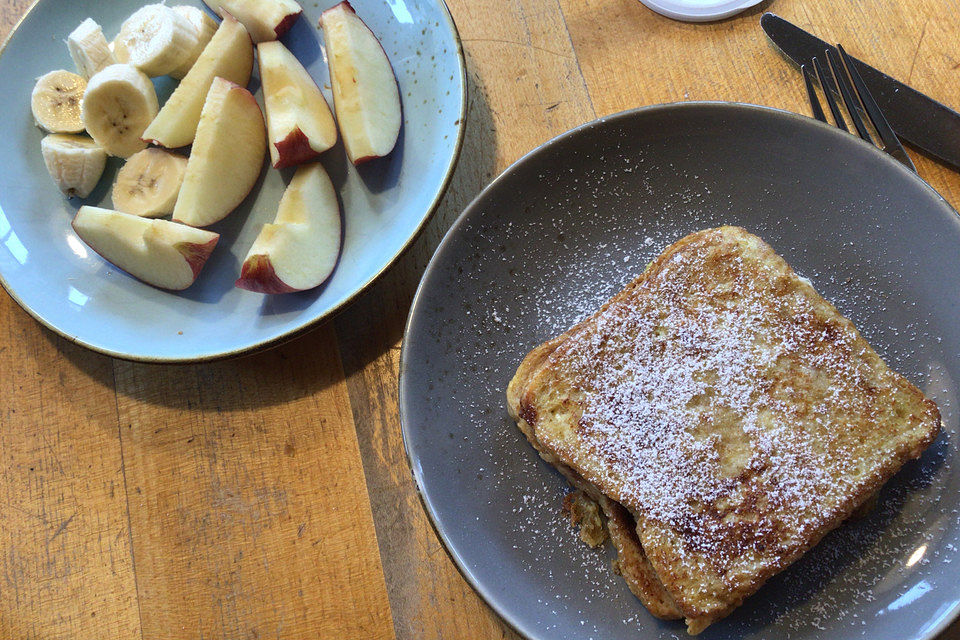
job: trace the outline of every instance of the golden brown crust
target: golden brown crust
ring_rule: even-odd
[[[578,528],[580,537],[583,542],[592,548],[600,547],[609,537],[608,529],[601,515],[598,503],[589,498],[583,490],[573,490],[563,498],[563,509],[568,515],[572,526]]]
[[[662,619],[675,620],[683,617],[682,613],[671,595],[667,592],[645,554],[636,532],[636,524],[632,516],[618,503],[604,497],[601,504],[607,518],[606,522],[608,534],[618,553],[618,562],[619,574],[623,577],[631,591],[640,599],[651,614]]]
[[[511,413],[543,457],[579,477],[636,515],[640,543],[662,586],[675,599],[693,634],[730,612],[774,574],[781,571],[857,509],[909,459],[917,457],[939,433],[939,410],[919,390],[887,367],[846,318],[822,298],[762,241],[739,228],[727,227],[693,233],[666,249],[641,276],[592,316],[529,354],[507,391]]]

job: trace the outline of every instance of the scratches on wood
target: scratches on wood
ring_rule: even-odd
[[[271,637],[281,627],[286,639],[338,636],[393,639],[393,627],[352,417],[332,331],[328,324],[287,346],[243,359],[195,366],[167,367],[116,362],[117,384],[123,448],[144,633],[148,638],[180,638],[172,630],[188,629],[194,637]]]
[[[428,259],[453,220],[490,180],[521,155],[557,134],[600,116],[643,105],[691,99],[720,99],[750,102],[806,113],[805,96],[796,70],[774,51],[757,26],[760,8],[718,23],[680,24],[653,13],[634,0],[450,0],[467,59],[469,94],[467,129],[461,158],[440,208],[414,246],[373,288],[328,324],[275,351],[229,362],[189,367],[154,367],[114,361],[81,349],[41,328],[6,295],[0,299],[0,638],[41,638],[182,640],[189,638],[413,638],[425,640],[515,637],[471,590],[443,551],[419,503],[402,446],[396,401],[401,335],[410,301]],[[952,107],[960,106],[955,43],[960,17],[949,0],[923,0],[921,9],[900,0],[845,4],[827,0],[776,0],[776,13],[814,31]],[[960,174],[914,154],[920,174],[954,205],[960,204]],[[30,0],[0,0],[0,35],[4,35],[27,8]],[[960,627],[954,625],[943,638],[960,639]]]
[[[56,538],[62,533],[63,533],[76,516],[78,514],[74,511],[67,519],[63,521],[50,538],[50,543]]]

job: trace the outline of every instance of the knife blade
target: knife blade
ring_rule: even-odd
[[[864,81],[889,123],[899,137],[926,152],[960,169],[960,114],[860,60],[854,58],[854,62]],[[810,65],[813,57],[823,58],[826,49],[836,52],[835,47],[770,12],[763,14],[760,21],[761,27],[769,38],[784,54],[798,65]]]

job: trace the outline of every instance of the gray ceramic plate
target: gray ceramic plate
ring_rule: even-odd
[[[761,107],[718,103],[690,103],[646,108],[613,116],[570,131],[526,156],[491,184],[456,222],[431,261],[412,308],[402,353],[400,404],[405,443],[427,512],[463,575],[510,625],[528,638],[683,638],[681,624],[654,620],[609,567],[610,553],[591,551],[581,544],[559,511],[566,482],[537,456],[506,415],[503,391],[522,357],[534,346],[570,326],[622,287],[668,244],[697,229],[735,223],[759,234],[859,326],[881,355],[940,404],[945,432],[918,462],[909,463],[884,489],[878,507],[864,520],[843,526],[723,621],[706,630],[702,638],[930,638],[947,625],[960,608],[960,491],[956,446],[960,389],[960,217],[939,195],[902,165],[853,136],[805,117]]]
[[[39,148],[43,134],[33,123],[28,100],[36,77],[56,68],[74,69],[64,39],[86,16],[94,17],[112,39],[125,18],[148,0],[38,0],[9,38],[0,57],[3,117],[0,121],[0,166],[0,281],[14,299],[37,320],[68,339],[107,354],[130,359],[161,362],[197,361],[242,354],[292,337],[329,316],[368,286],[398,258],[431,216],[445,189],[461,148],[466,102],[464,63],[456,28],[443,0],[353,0],[353,7],[381,39],[394,67],[401,92],[404,120],[399,141],[390,155],[356,168],[347,162],[341,143],[320,158],[336,186],[344,214],[343,248],[336,270],[324,285],[308,292],[267,297],[233,287],[242,261],[263,224],[274,220],[281,195],[294,170],[277,171],[265,166],[254,192],[230,216],[212,227],[222,237],[196,283],[182,293],[163,291],[139,282],[100,258],[77,238],[69,223],[82,203],[111,207],[110,188],[121,162],[112,158],[98,187],[86,201],[63,199],[44,167]],[[338,0],[302,2],[304,13],[282,40],[304,64],[331,101],[326,58],[317,24],[320,13]],[[163,100],[175,87],[168,77],[154,80]],[[256,65],[250,87],[263,105]],[[177,0],[177,4],[205,5],[199,0]]]

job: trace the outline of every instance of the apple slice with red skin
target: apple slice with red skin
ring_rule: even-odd
[[[241,268],[241,274],[235,283],[237,287],[257,293],[270,294],[280,294],[297,292],[299,289],[292,288],[281,280],[273,267],[270,257],[265,254],[260,254],[247,257]]]
[[[349,2],[344,1],[322,13],[320,21],[324,35],[332,84],[337,121],[347,154],[352,163],[356,165],[374,158],[385,156],[392,151],[398,138],[402,120],[400,97],[396,78],[385,51],[373,33],[355,12]]]
[[[298,127],[293,129],[285,136],[272,143],[269,149],[273,168],[281,169],[299,165],[316,159],[320,154],[310,146],[310,138]],[[268,126],[268,137],[269,135],[269,124]]]
[[[236,286],[259,293],[274,294],[295,292],[317,287],[328,279],[338,260],[341,244],[341,216],[335,190],[326,172],[318,162],[299,167],[281,198],[275,222],[265,225],[251,247],[243,263]]]
[[[218,241],[219,234],[160,219],[150,219],[117,211],[83,205],[75,215],[72,225],[78,236],[104,259],[144,282],[162,289],[179,290],[187,288],[195,281]]]
[[[204,0],[205,4],[212,10],[222,16],[226,12],[232,15],[242,22],[249,32],[254,43],[275,40],[286,33],[302,12],[302,8],[295,0]]]
[[[202,111],[195,138],[173,214],[173,220],[198,227],[210,225],[222,219],[238,206],[250,192],[259,177],[266,152],[266,132],[262,113],[253,95],[245,88],[218,77],[213,81]]]
[[[337,140],[337,128],[328,104],[313,78],[290,51],[278,40],[258,44],[258,55],[272,165],[276,168],[289,167],[315,159],[321,153],[335,145]]]
[[[142,135],[142,140],[168,148],[176,148],[188,145],[194,141],[203,107],[214,78],[221,77],[243,86],[249,82],[253,65],[253,46],[245,27],[230,15],[225,15],[219,27],[194,64]]]

